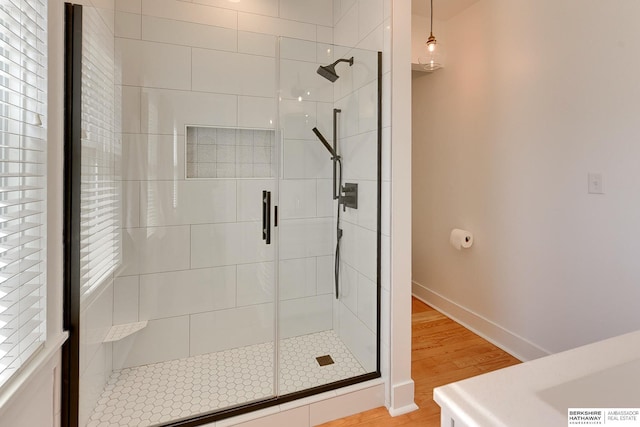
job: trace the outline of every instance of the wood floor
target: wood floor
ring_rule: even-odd
[[[432,400],[433,388],[442,385],[520,363],[517,359],[466,329],[420,301],[413,297],[412,306],[412,377],[415,382],[415,401],[420,409],[411,413],[392,418],[385,407],[379,408],[324,424],[324,427],[364,426],[407,426],[440,427],[440,407]]]

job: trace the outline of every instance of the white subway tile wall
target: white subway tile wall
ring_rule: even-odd
[[[193,313],[227,309],[236,306],[236,269],[233,265],[224,267],[189,270],[167,273],[149,274],[140,276],[139,299],[139,320],[150,320],[180,316]]]
[[[82,308],[80,316],[81,327],[80,334],[80,374],[79,389],[80,393],[79,404],[79,419],[81,423],[86,423],[94,408],[111,373],[112,359],[112,343],[103,343],[103,339],[107,334],[112,324],[114,288],[112,281],[100,287],[100,294],[94,297],[91,303]]]
[[[333,97],[331,84],[314,73],[318,65],[326,62],[330,45],[317,45],[318,36],[323,43],[332,43],[332,3],[255,1],[239,3],[209,0],[186,2],[163,0],[116,3],[116,53],[124,63],[119,82],[123,95],[123,187],[126,191],[123,265],[116,289],[114,319],[124,322],[136,318],[155,322],[192,315],[188,328],[193,336],[190,347],[178,354],[198,353],[234,344],[206,337],[212,316],[234,319],[237,314],[260,308],[260,320],[270,325],[274,319],[267,319],[274,296],[274,248],[263,244],[260,231],[262,190],[276,191],[274,179],[280,150],[275,142],[277,35],[299,37],[281,45],[281,56],[288,58],[281,71],[289,83],[282,98],[293,114],[283,114],[287,136],[300,135],[306,148],[298,159],[288,156],[291,171],[304,160],[307,171],[282,182],[280,210],[285,238],[295,243],[286,260],[281,263],[282,299],[292,300],[283,316],[294,316],[294,300],[301,299],[300,307],[311,308],[319,317],[306,322],[301,308],[296,320],[301,334],[332,328],[332,306],[325,301],[312,299],[331,292],[329,281],[333,249],[331,227],[333,208],[330,192],[331,161],[310,140],[310,129],[320,122],[330,126]],[[149,344],[155,328],[147,328],[128,340],[128,345],[115,344],[117,364],[146,363],[144,347]],[[273,331],[249,332],[241,341],[245,345],[273,338]],[[320,264],[327,272],[317,271]],[[294,277],[304,271],[304,278]]]
[[[367,372],[375,369],[376,192],[377,56],[366,49],[380,50],[389,45],[387,1],[337,0],[327,2],[282,0],[230,2],[221,0],[116,0],[116,54],[124,64],[116,86],[122,94],[123,200],[123,267],[112,289],[112,323],[150,320],[146,329],[113,344],[113,360],[105,355],[105,363],[119,369],[274,341],[275,256],[272,246],[265,246],[261,239],[261,190],[280,191],[280,325],[283,338],[334,329]],[[343,213],[344,252],[341,271],[350,273],[349,295],[335,301],[333,275],[336,203],[332,199],[332,161],[311,131],[315,125],[330,139],[333,107],[341,108],[340,132],[345,181],[360,184],[360,209]],[[383,194],[389,202],[389,90],[384,94],[383,135]],[[389,300],[389,206],[383,204],[383,295]],[[334,85],[315,74],[316,67],[354,55],[355,65],[339,64],[340,79]],[[388,310],[383,309],[383,349],[388,340]],[[281,63],[276,64],[278,36],[290,37],[279,40]],[[383,70],[387,84],[390,68],[388,60]],[[233,134],[235,143],[217,144]],[[274,140],[278,120],[282,139]],[[334,41],[348,47],[334,48]],[[282,179],[279,190],[274,178]],[[277,82],[276,66],[281,66]]]
[[[114,283],[113,314],[113,324],[117,325],[122,324],[134,323],[139,321],[139,276],[126,276],[117,278]]]
[[[189,345],[190,315],[150,320],[144,329],[119,341],[113,342],[113,369],[116,370],[125,367],[138,366],[170,360],[184,358],[189,356]]]
[[[211,311],[190,315],[191,327],[189,333],[190,347],[188,352],[192,355],[199,355],[261,343],[274,342],[274,336],[273,303],[266,303],[224,310]]]
[[[120,120],[118,116],[121,86],[117,85],[119,57],[114,54],[115,35],[113,5],[103,4],[98,8],[89,3],[83,13],[82,143],[81,212],[82,267],[80,317],[79,421],[84,426],[104,387],[112,369],[112,345],[102,342],[113,323],[114,309],[114,273],[121,255],[118,239],[120,232],[118,214],[121,205],[134,203],[137,195],[127,187],[120,185],[117,177],[122,169],[117,167],[120,159]],[[119,190],[127,190],[125,194]]]
[[[376,285],[377,182],[378,176],[377,159],[377,74],[377,55],[371,51],[384,51],[383,58],[390,53],[390,45],[384,43],[390,33],[387,8],[391,2],[380,0],[334,0],[334,42],[342,47],[336,48],[335,56],[348,58],[354,56],[353,72],[341,74],[334,86],[335,106],[341,109],[339,124],[339,148],[343,161],[344,181],[358,184],[358,210],[348,209],[342,213],[343,236],[341,250],[340,281],[340,300],[334,303],[334,327],[345,344],[367,371],[376,369]],[[382,264],[381,281],[388,294],[389,288],[389,208],[389,187],[390,122],[383,119],[382,142],[383,146],[382,165]],[[388,310],[382,307],[382,348],[388,351]],[[383,117],[388,116],[390,93],[383,90]],[[389,81],[390,67],[383,64],[383,89]],[[383,373],[388,372],[383,364]],[[383,363],[389,359],[383,357]]]

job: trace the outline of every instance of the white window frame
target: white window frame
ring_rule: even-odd
[[[9,380],[20,372],[46,343],[46,301],[47,296],[46,265],[46,240],[47,154],[46,147],[47,67],[47,4],[45,0],[3,0],[0,10],[0,386],[0,391]]]

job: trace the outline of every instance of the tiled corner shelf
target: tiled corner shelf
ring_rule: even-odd
[[[111,342],[120,340],[139,331],[147,326],[147,321],[138,322],[118,325],[112,326],[103,341],[104,342]]]

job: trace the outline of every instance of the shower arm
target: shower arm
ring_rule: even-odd
[[[333,68],[334,66],[341,62],[346,62],[350,64],[351,65],[353,65],[354,60],[352,56],[350,59],[346,59],[342,58],[337,60],[333,63],[331,65]]]

